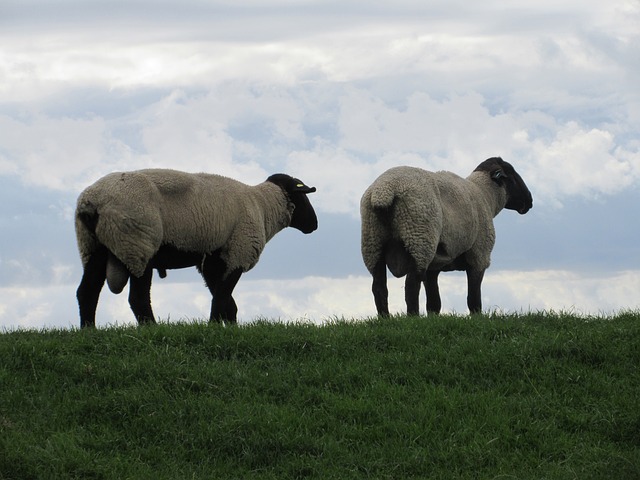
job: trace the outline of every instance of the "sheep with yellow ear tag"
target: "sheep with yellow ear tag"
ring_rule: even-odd
[[[77,241],[84,270],[77,292],[82,327],[95,326],[95,314],[100,292],[106,279],[111,292],[120,293],[129,281],[129,303],[138,323],[155,323],[150,300],[152,270],[157,269],[161,277],[166,275],[166,270],[196,266],[213,296],[210,320],[236,322],[238,309],[231,294],[241,275],[255,266],[267,242],[283,228],[293,227],[307,234],[317,229],[317,216],[307,196],[317,190],[286,174],[273,174],[265,182],[252,186],[219,175],[200,173],[196,174],[164,169],[148,169],[107,175],[85,189],[78,198],[75,219]]]

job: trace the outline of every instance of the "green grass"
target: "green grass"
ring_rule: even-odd
[[[639,479],[640,471],[640,313],[628,312],[609,318],[586,319],[564,314],[497,315],[468,317],[406,318],[335,323],[324,326],[261,323],[235,328],[193,324],[165,324],[144,328],[112,328],[89,331],[16,331],[0,334],[0,479],[331,479],[409,479]]]

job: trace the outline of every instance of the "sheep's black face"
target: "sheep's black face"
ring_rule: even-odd
[[[498,157],[494,157],[484,161],[477,167],[475,171],[487,171],[491,176],[492,180],[500,185],[505,187],[507,195],[507,202],[505,206],[506,209],[516,210],[519,214],[525,214],[532,208],[533,204],[532,195],[522,178],[515,170],[512,165]]]
[[[291,200],[295,206],[290,226],[297,229],[306,234],[313,232],[318,228],[318,223],[316,214],[306,194],[297,192],[289,194]]]
[[[316,214],[306,194],[315,192],[317,188],[307,186],[300,180],[285,174],[274,174],[266,180],[279,186],[283,189],[294,206],[291,222],[289,226],[297,229],[306,234],[313,232],[318,228],[318,222]]]

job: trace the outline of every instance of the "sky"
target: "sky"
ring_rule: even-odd
[[[386,169],[399,165],[451,171],[465,177],[484,159],[499,155],[514,166],[532,191],[535,207],[525,216],[504,209],[495,219],[497,240],[482,288],[485,311],[516,312],[550,310],[602,316],[640,306],[640,2],[636,0],[440,1],[206,0],[4,0],[0,5],[0,329],[79,327],[75,291],[82,275],[73,222],[76,199],[81,190],[109,172],[154,167],[223,174],[254,185],[276,172],[289,173],[318,188],[310,197],[319,217],[319,229],[309,236],[288,228],[269,241],[257,266],[241,278],[235,293],[242,324],[261,318],[321,322],[338,318],[366,318],[376,314],[368,275],[360,254],[359,200],[366,187]],[[153,280],[153,310],[162,321],[185,321],[208,317],[211,297],[195,269],[184,269]],[[104,288],[98,307],[97,326],[134,324],[125,294],[114,295]],[[443,311],[466,314],[466,281],[462,272],[440,275]],[[389,277],[391,311],[404,312],[403,281]]]

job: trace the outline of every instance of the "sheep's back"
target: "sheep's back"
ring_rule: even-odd
[[[149,260],[154,256],[162,244],[170,244],[184,251],[209,253],[223,245],[234,230],[236,221],[243,212],[238,212],[238,197],[242,197],[249,187],[232,179],[212,174],[193,174],[171,170],[150,169],[130,172],[118,172],[105,176],[89,187],[79,196],[78,210],[89,204],[99,215],[95,233],[98,240],[117,256],[135,276],[141,276]]]
[[[289,225],[292,211],[288,207],[288,202],[281,188],[269,181],[255,186],[250,186],[236,180],[218,175],[205,173],[191,174],[181,172],[149,171],[146,173],[158,190],[163,221],[164,238],[163,243],[169,243],[181,250],[208,254],[218,250],[229,271],[239,268],[247,272],[256,264],[266,243],[279,231]]]
[[[147,176],[157,189],[159,200],[159,206],[163,220],[163,243],[169,243],[184,251],[203,252],[209,253],[219,248],[230,238],[239,218],[244,218],[245,211],[239,211],[246,203],[239,200],[249,195],[249,187],[241,182],[222,176],[210,174],[190,174],[181,172],[149,171]]]

